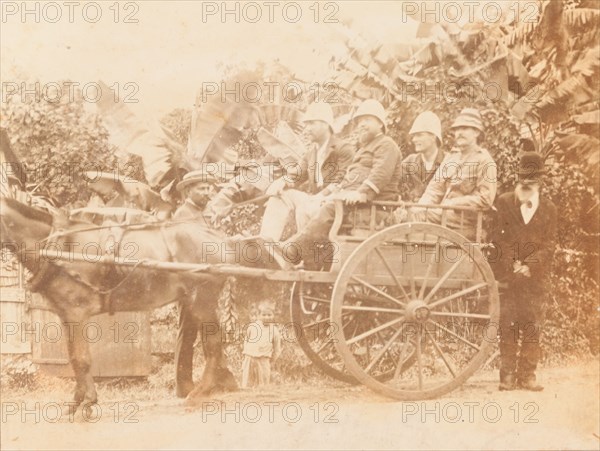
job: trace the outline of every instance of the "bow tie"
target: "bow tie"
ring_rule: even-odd
[[[521,205],[525,205],[527,209],[528,208],[532,208],[533,204],[532,205],[532,201],[528,200],[527,201],[523,201],[522,200]]]

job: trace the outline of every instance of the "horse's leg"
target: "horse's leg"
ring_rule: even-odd
[[[88,344],[83,333],[85,322],[79,321],[71,321],[65,320],[64,322],[68,332],[68,349],[70,361],[75,376],[76,384],[74,398],[72,405],[72,412],[76,410],[78,406],[83,404],[83,409],[90,409],[90,406],[97,403],[97,395],[94,382],[91,373],[91,356]]]
[[[203,286],[198,292],[203,293],[195,298],[192,310],[200,331],[206,364],[200,382],[187,397],[193,403],[194,399],[204,397],[215,391],[221,390],[230,391],[237,390],[238,386],[233,374],[229,371],[224,353],[217,309],[217,301],[222,285],[219,284],[215,287]]]

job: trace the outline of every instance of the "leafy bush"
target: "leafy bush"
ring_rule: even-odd
[[[6,128],[13,148],[25,163],[31,191],[54,199],[59,206],[87,201],[89,194],[83,175],[85,171],[118,170],[118,161],[114,153],[114,148],[108,143],[108,134],[99,117],[86,111],[81,91],[75,90],[72,99],[68,90],[64,90],[62,99],[47,101],[45,97],[21,96],[20,92],[8,97],[1,107],[2,127]]]
[[[12,357],[2,363],[2,373],[1,377],[3,381],[7,383],[8,388],[34,390],[38,384],[37,378],[38,372],[38,367],[30,360],[27,357],[19,355],[20,356]]]

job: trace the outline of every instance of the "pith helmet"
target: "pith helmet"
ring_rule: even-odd
[[[357,109],[352,119],[355,120],[359,117],[364,116],[374,116],[383,124],[385,133],[387,130],[387,116],[384,108],[382,104],[376,100],[370,99],[362,102]]]
[[[196,170],[187,173],[179,183],[177,184],[176,189],[181,192],[181,191],[190,186],[197,183],[201,183],[216,184],[218,181],[216,177],[211,173],[207,171],[203,170]]]
[[[331,130],[334,131],[334,115],[333,111],[331,107],[328,103],[322,102],[316,102],[309,105],[304,115],[303,122],[316,121],[321,121],[327,123]]]
[[[474,128],[480,131],[480,132],[484,132],[484,129],[482,119],[479,110],[472,108],[464,108],[459,114],[450,128],[463,127],[469,127]]]
[[[434,113],[430,111],[425,111],[417,116],[413,124],[409,133],[411,135],[417,133],[423,132],[427,132],[432,134],[439,140],[439,144],[443,143],[442,142],[442,135],[441,122],[438,116]]]

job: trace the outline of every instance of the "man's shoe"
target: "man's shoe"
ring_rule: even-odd
[[[519,380],[518,382],[518,386],[519,388],[524,390],[538,392],[542,391],[545,388],[536,382],[535,378],[531,378],[529,379],[523,380]]]
[[[501,391],[511,391],[516,389],[516,385],[514,376],[512,375],[507,375],[503,377],[502,377],[498,388],[500,392]]]

